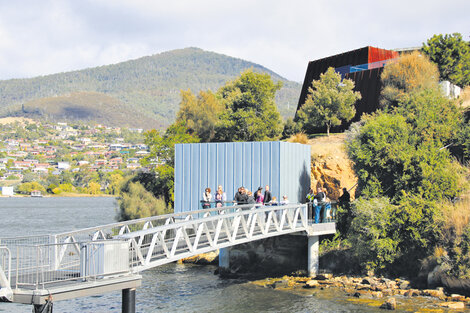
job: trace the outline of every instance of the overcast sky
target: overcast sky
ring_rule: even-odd
[[[470,0],[424,1],[403,0],[373,1],[349,0],[269,0],[169,0],[165,1],[123,0],[0,0],[0,79],[31,77],[109,64],[186,47],[197,47],[258,63],[291,80],[303,81],[308,61],[369,45],[387,49],[418,46],[434,34],[460,32],[466,41],[470,40]]]

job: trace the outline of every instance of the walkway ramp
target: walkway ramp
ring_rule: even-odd
[[[208,209],[153,217],[105,225],[52,235],[6,238],[0,239],[0,301],[8,301],[31,304],[43,304],[51,295],[54,301],[137,287],[141,285],[141,271],[195,255],[252,241],[285,234],[300,233],[316,236],[335,232],[335,223],[309,224],[306,205],[297,204],[278,206],[259,206],[247,205]]]

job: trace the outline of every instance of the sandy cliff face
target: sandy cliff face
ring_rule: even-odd
[[[348,190],[357,184],[357,179],[352,168],[352,162],[348,159],[344,144],[345,134],[339,134],[337,135],[324,136],[308,140],[311,147],[312,158],[311,171],[311,187],[315,189],[320,186],[326,189],[329,199],[336,200],[342,193],[342,188],[346,187]],[[353,199],[356,187],[355,186],[350,192]]]

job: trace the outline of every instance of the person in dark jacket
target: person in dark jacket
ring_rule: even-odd
[[[259,195],[262,195],[262,189],[263,189],[260,185],[257,190],[253,192],[253,194],[254,198],[257,203],[261,203],[258,200]],[[262,201],[261,202],[262,204]]]
[[[256,202],[251,191],[248,191],[247,196],[247,203],[250,204],[255,204]]]
[[[248,202],[248,196],[244,187],[239,187],[237,192],[234,197],[234,201],[239,205],[247,204]]]
[[[322,210],[324,205],[326,201],[326,194],[323,192],[321,187],[318,187],[317,190],[318,191],[317,193],[314,197],[315,213],[315,223],[318,223],[324,218],[320,216],[323,214]]]
[[[266,185],[265,188],[264,197],[263,202],[265,205],[270,203],[272,199],[272,197],[271,193],[269,189],[270,189],[269,185]]]
[[[343,207],[349,206],[350,202],[350,195],[347,189],[348,188],[343,188],[343,193],[338,199],[339,205]]]

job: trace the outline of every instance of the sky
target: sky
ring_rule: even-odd
[[[15,78],[24,78],[82,69],[115,63],[185,47],[196,47],[261,64],[288,79],[302,82],[309,61],[370,45],[387,49],[421,46],[426,40],[436,34],[461,33],[466,41],[470,40],[470,0],[425,1],[417,0],[370,1],[352,0],[181,0],[162,1],[134,0],[0,0],[0,80]]]

